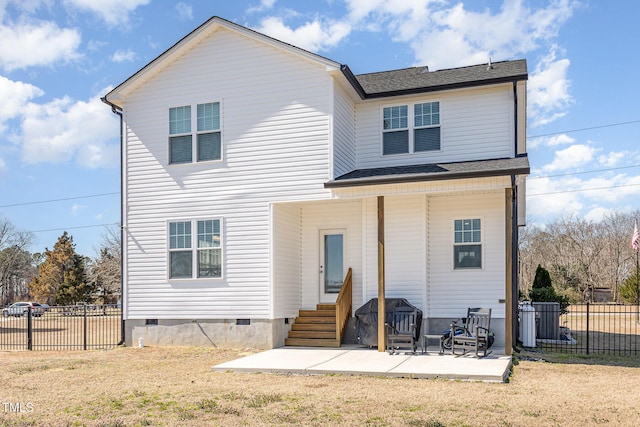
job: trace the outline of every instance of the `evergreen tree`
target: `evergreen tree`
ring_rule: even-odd
[[[561,311],[563,311],[568,307],[569,303],[568,298],[557,294],[553,286],[549,272],[538,264],[531,291],[529,293],[529,298],[535,302],[559,302]]]
[[[38,276],[33,279],[29,285],[30,292],[36,300],[65,305],[80,302],[90,302],[93,287],[87,284],[84,258],[76,253],[72,237],[65,231],[55,244],[53,250],[46,249],[44,255],[44,261],[39,267]]]
[[[640,303],[640,290],[638,287],[638,280],[640,279],[639,275],[640,273],[636,270],[635,274],[632,275],[625,280],[619,289],[620,297],[624,302],[636,305]]]

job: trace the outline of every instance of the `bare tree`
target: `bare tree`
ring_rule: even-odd
[[[35,274],[34,258],[25,250],[30,244],[33,238],[31,233],[20,231],[13,226],[7,219],[2,218],[0,221],[0,302],[3,306],[17,299],[23,299],[27,297],[28,291],[27,284]]]
[[[520,278],[522,290],[527,290],[532,282],[537,264],[547,268],[559,292],[569,297],[574,302],[593,300],[594,289],[601,288],[610,289],[614,300],[618,301],[618,286],[635,271],[633,253],[628,246],[633,226],[633,218],[638,216],[638,211],[630,214],[620,213],[612,213],[599,222],[590,221],[574,217],[563,218],[544,226],[530,226],[520,232]]]
[[[102,240],[98,258],[92,264],[89,270],[89,280],[94,283],[98,293],[98,297],[102,298],[104,303],[116,303],[120,297],[121,277],[121,250],[119,229],[115,227],[108,227],[102,236]]]

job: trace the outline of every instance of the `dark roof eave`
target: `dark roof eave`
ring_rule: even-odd
[[[479,178],[519,175],[526,175],[530,174],[530,166],[518,167],[496,170],[488,170],[465,172],[447,172],[418,174],[392,175],[340,180],[330,180],[324,184],[324,188],[340,188],[364,186],[406,183],[425,182],[434,181]]]
[[[365,94],[358,82],[364,96],[360,95],[362,99],[371,99],[415,94],[457,89],[482,86],[505,83],[510,83],[516,81],[528,80],[528,75],[526,74],[482,80],[460,82],[427,87],[421,87],[384,92],[378,92]]]
[[[346,79],[357,93],[361,99],[366,99],[367,95],[357,79],[350,69],[346,64],[341,64],[341,70]]]

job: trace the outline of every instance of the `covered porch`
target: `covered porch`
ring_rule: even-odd
[[[372,298],[404,298],[423,312],[422,333],[437,334],[447,329],[452,321],[464,315],[468,307],[483,307],[492,309],[492,324],[497,346],[504,347],[509,355],[512,341],[515,273],[518,209],[517,175],[529,173],[527,157],[445,164],[359,170],[325,183],[325,188],[332,190],[328,199],[272,204],[272,224],[273,318],[291,318],[312,317],[323,323],[319,313],[336,318],[334,342],[326,342],[326,346],[341,345],[343,326],[340,316],[348,316]],[[348,270],[350,290],[344,299],[341,294],[337,309],[330,309],[326,304],[334,305]],[[379,334],[378,346],[381,351],[384,347]],[[311,345],[307,340],[294,345]]]

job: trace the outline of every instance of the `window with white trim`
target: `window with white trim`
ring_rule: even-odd
[[[169,222],[169,278],[174,279],[209,278],[218,278],[222,276],[221,219],[207,219],[205,220],[196,220]]]
[[[453,265],[454,269],[467,269],[482,268],[482,241],[481,220],[477,218],[475,219],[458,219],[454,220],[454,260]]]
[[[193,110],[190,105],[171,108],[169,110],[169,164],[188,163],[221,159],[221,149],[220,102],[197,104]],[[195,139],[192,131],[195,126]]]
[[[440,105],[438,101],[414,104],[410,107],[406,105],[383,107],[382,116],[383,123],[382,130],[382,149],[383,155],[388,155],[440,150],[441,146],[440,129]]]

